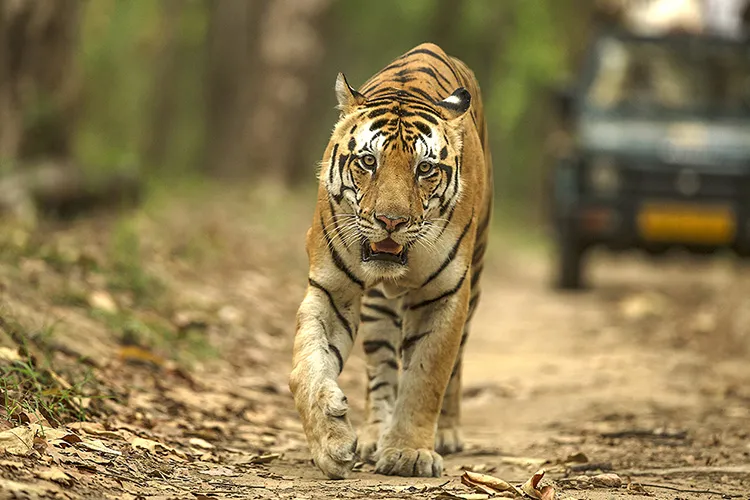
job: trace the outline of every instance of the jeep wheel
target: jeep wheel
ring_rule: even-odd
[[[577,235],[569,229],[562,229],[558,231],[557,240],[557,267],[556,288],[564,290],[579,290],[583,288],[582,271],[585,248],[581,243]]]

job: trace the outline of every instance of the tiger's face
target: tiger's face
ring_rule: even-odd
[[[397,277],[407,270],[409,249],[419,246],[430,250],[439,235],[447,217],[461,193],[460,175],[462,144],[460,120],[470,103],[470,94],[462,87],[441,102],[411,102],[412,97],[397,91],[391,99],[375,97],[369,100],[350,87],[341,74],[336,86],[343,117],[338,128],[344,131],[335,143],[330,166],[328,188],[335,202],[345,201],[351,211],[346,215],[349,239],[361,245],[361,257],[364,268],[385,277]]]

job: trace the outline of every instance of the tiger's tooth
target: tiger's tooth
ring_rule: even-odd
[[[376,244],[374,242],[370,242],[370,247],[373,252],[378,252]]]

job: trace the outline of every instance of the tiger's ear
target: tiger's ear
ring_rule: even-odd
[[[444,119],[449,120],[453,120],[461,117],[469,109],[471,102],[471,94],[463,87],[458,87],[451,95],[436,103],[440,108],[441,113]]]
[[[357,107],[360,106],[366,102],[366,97],[357,91],[349,85],[344,74],[340,72],[338,73],[335,85],[335,90],[338,103],[337,107],[343,114],[347,114]]]

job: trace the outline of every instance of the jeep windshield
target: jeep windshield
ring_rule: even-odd
[[[694,36],[674,36],[662,38],[603,37],[595,46],[584,88],[584,107],[589,113],[627,118],[645,117],[662,118],[729,118],[750,119],[750,45],[717,39]]]

